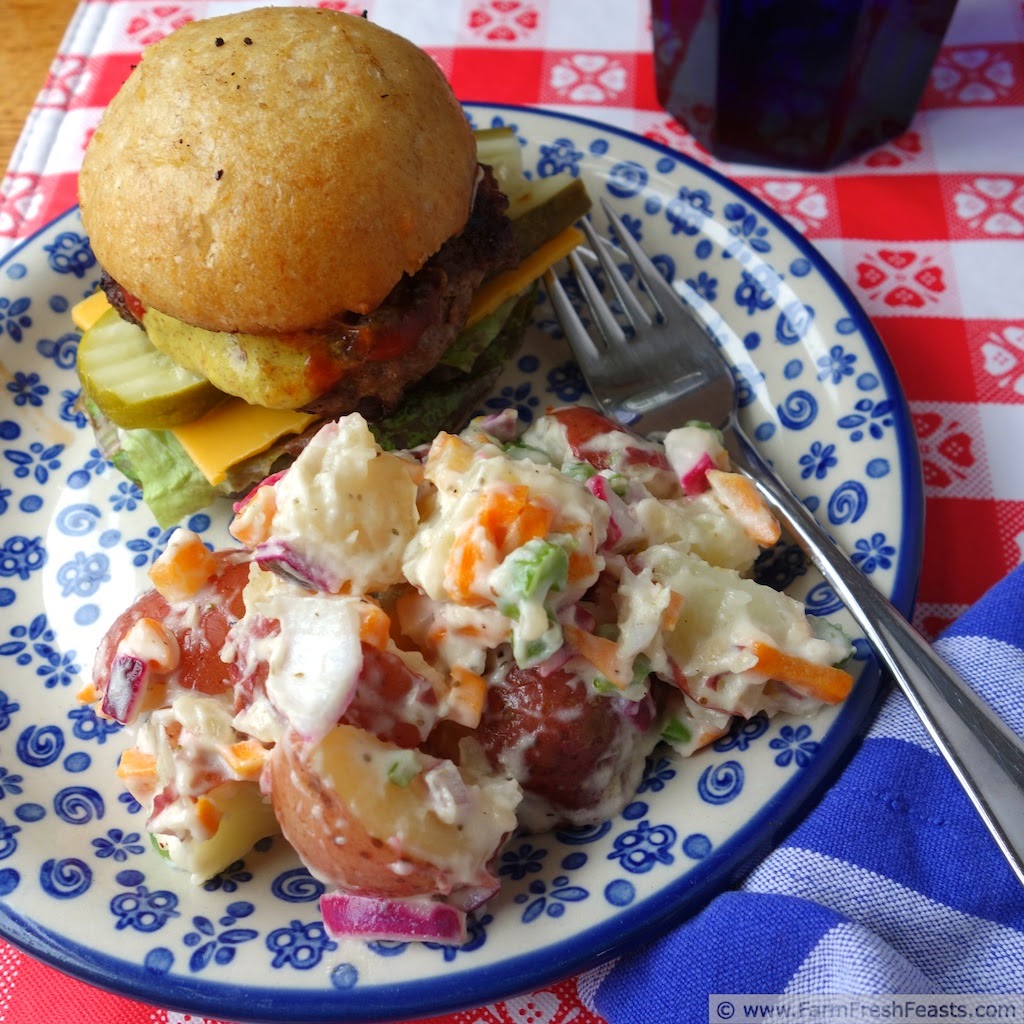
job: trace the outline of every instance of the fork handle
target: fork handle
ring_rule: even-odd
[[[802,503],[738,430],[740,444],[730,446],[734,461],[744,470],[778,516],[788,524],[795,538],[846,605],[909,700],[980,815],[1020,882],[1024,885],[1024,744],[955,672],[937,656],[925,640],[851,562]]]

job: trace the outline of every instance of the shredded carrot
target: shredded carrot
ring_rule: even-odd
[[[801,694],[818,699],[830,704],[836,704],[845,699],[853,685],[853,677],[845,671],[832,666],[820,665],[783,652],[764,642],[754,642],[750,649],[757,659],[756,669],[771,678],[786,684]]]
[[[563,624],[562,629],[564,638],[571,647],[593,665],[610,681],[620,689],[625,689],[632,681],[631,673],[623,673],[619,664],[619,648],[615,642],[587,632],[573,625]]]
[[[490,597],[478,587],[481,568],[490,564],[494,567],[509,554],[531,540],[544,537],[549,531],[556,515],[555,509],[547,502],[531,494],[527,486],[519,484],[508,487],[497,487],[486,493],[474,518],[463,525],[455,539],[446,567],[446,588],[453,600],[465,603]]]
[[[88,682],[80,689],[76,695],[76,699],[83,704],[90,704],[95,702],[100,699],[100,695],[92,682]]]
[[[684,596],[675,591],[670,591],[669,602],[667,606],[662,613],[661,618],[661,627],[664,631],[669,632],[673,631],[678,623],[685,601]]]
[[[682,669],[674,659],[669,658],[669,666],[672,676],[672,680],[677,688],[683,693],[690,696],[689,681]]]
[[[196,802],[196,807],[198,820],[208,836],[214,835],[217,831],[223,813],[212,800],[205,796],[200,796]]]
[[[461,603],[468,603],[482,599],[485,595],[479,593],[476,585],[480,567],[485,562],[484,553],[474,537],[475,529],[462,529],[456,538],[447,561],[445,577],[445,587],[452,599]],[[470,523],[469,527],[474,527],[476,523]]]
[[[568,582],[573,583],[595,575],[595,564],[592,556],[577,550],[569,552]]]
[[[433,618],[430,605],[427,598],[414,588],[409,587],[401,592],[394,602],[393,611],[401,634],[417,642],[424,634],[427,627]]]
[[[530,490],[524,485],[515,485],[510,488],[499,488],[489,491],[485,496],[477,517],[479,523],[498,549],[503,549],[512,540],[517,521],[526,507]]]
[[[460,666],[454,666],[451,671],[451,687],[448,694],[449,711],[446,717],[462,725],[472,728],[478,727],[486,701],[487,693],[487,683],[483,677]]]
[[[265,485],[259,487],[249,498],[244,507],[228,526],[229,533],[250,550],[267,539],[271,532],[272,522],[277,510],[275,486]]]
[[[167,681],[160,679],[151,678],[148,679],[141,703],[138,709],[139,714],[147,714],[167,705]]]
[[[502,548],[505,554],[532,540],[545,537],[550,529],[555,516],[554,510],[547,504],[529,496],[528,490],[524,502],[509,530]]]
[[[258,781],[268,756],[268,751],[257,741],[253,739],[247,739],[223,747],[224,758],[229,767],[239,780],[250,781]]]
[[[170,544],[149,569],[149,576],[154,586],[166,600],[174,602],[187,600],[195,596],[211,577],[216,569],[216,560],[197,535],[188,531],[178,531]]]
[[[380,606],[368,601],[362,601],[359,606],[360,620],[360,640],[378,649],[382,650],[387,647],[390,636],[391,622],[389,616]]]
[[[706,725],[696,731],[694,739],[694,749],[695,751],[704,747],[726,734],[729,730],[729,726],[722,728],[713,727]]]
[[[117,776],[126,784],[130,781],[144,781],[151,778],[155,780],[156,772],[156,759],[155,755],[140,751],[136,748],[132,747],[124,750],[120,758],[116,771]]]
[[[737,520],[751,539],[763,547],[769,547],[777,542],[782,534],[778,521],[764,502],[752,481],[742,474],[709,469],[706,475],[711,490],[721,503]]]

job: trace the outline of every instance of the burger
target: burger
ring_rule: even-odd
[[[324,9],[265,8],[189,23],[149,48],[105,112],[87,148],[78,182],[82,220],[102,272],[101,291],[76,310],[76,322],[86,328],[77,353],[84,402],[105,454],[138,484],[161,525],[169,525],[223,494],[238,494],[294,457],[323,421],[356,411],[377,426],[382,443],[405,446],[431,436],[471,406],[520,339],[532,305],[531,282],[580,239],[568,226],[588,205],[580,187],[547,189],[539,208],[526,180],[483,162],[476,137],[444,76],[429,55],[402,37],[359,17]],[[509,217],[509,191],[526,215]],[[519,144],[506,132],[496,149]]]

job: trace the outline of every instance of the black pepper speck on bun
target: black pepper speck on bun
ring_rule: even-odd
[[[322,9],[265,8],[187,24],[150,48],[105,112],[86,153],[79,180],[82,217],[97,259],[114,280],[146,306],[209,331],[263,334],[304,331],[342,312],[368,313],[379,305],[404,274],[414,274],[469,218],[477,172],[475,141],[463,112],[435,61],[411,42],[362,18]]]

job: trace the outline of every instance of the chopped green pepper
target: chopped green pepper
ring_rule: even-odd
[[[683,744],[687,743],[691,740],[692,734],[690,728],[683,722],[676,718],[670,718],[665,724],[661,733],[661,738],[670,743],[679,743]]]

